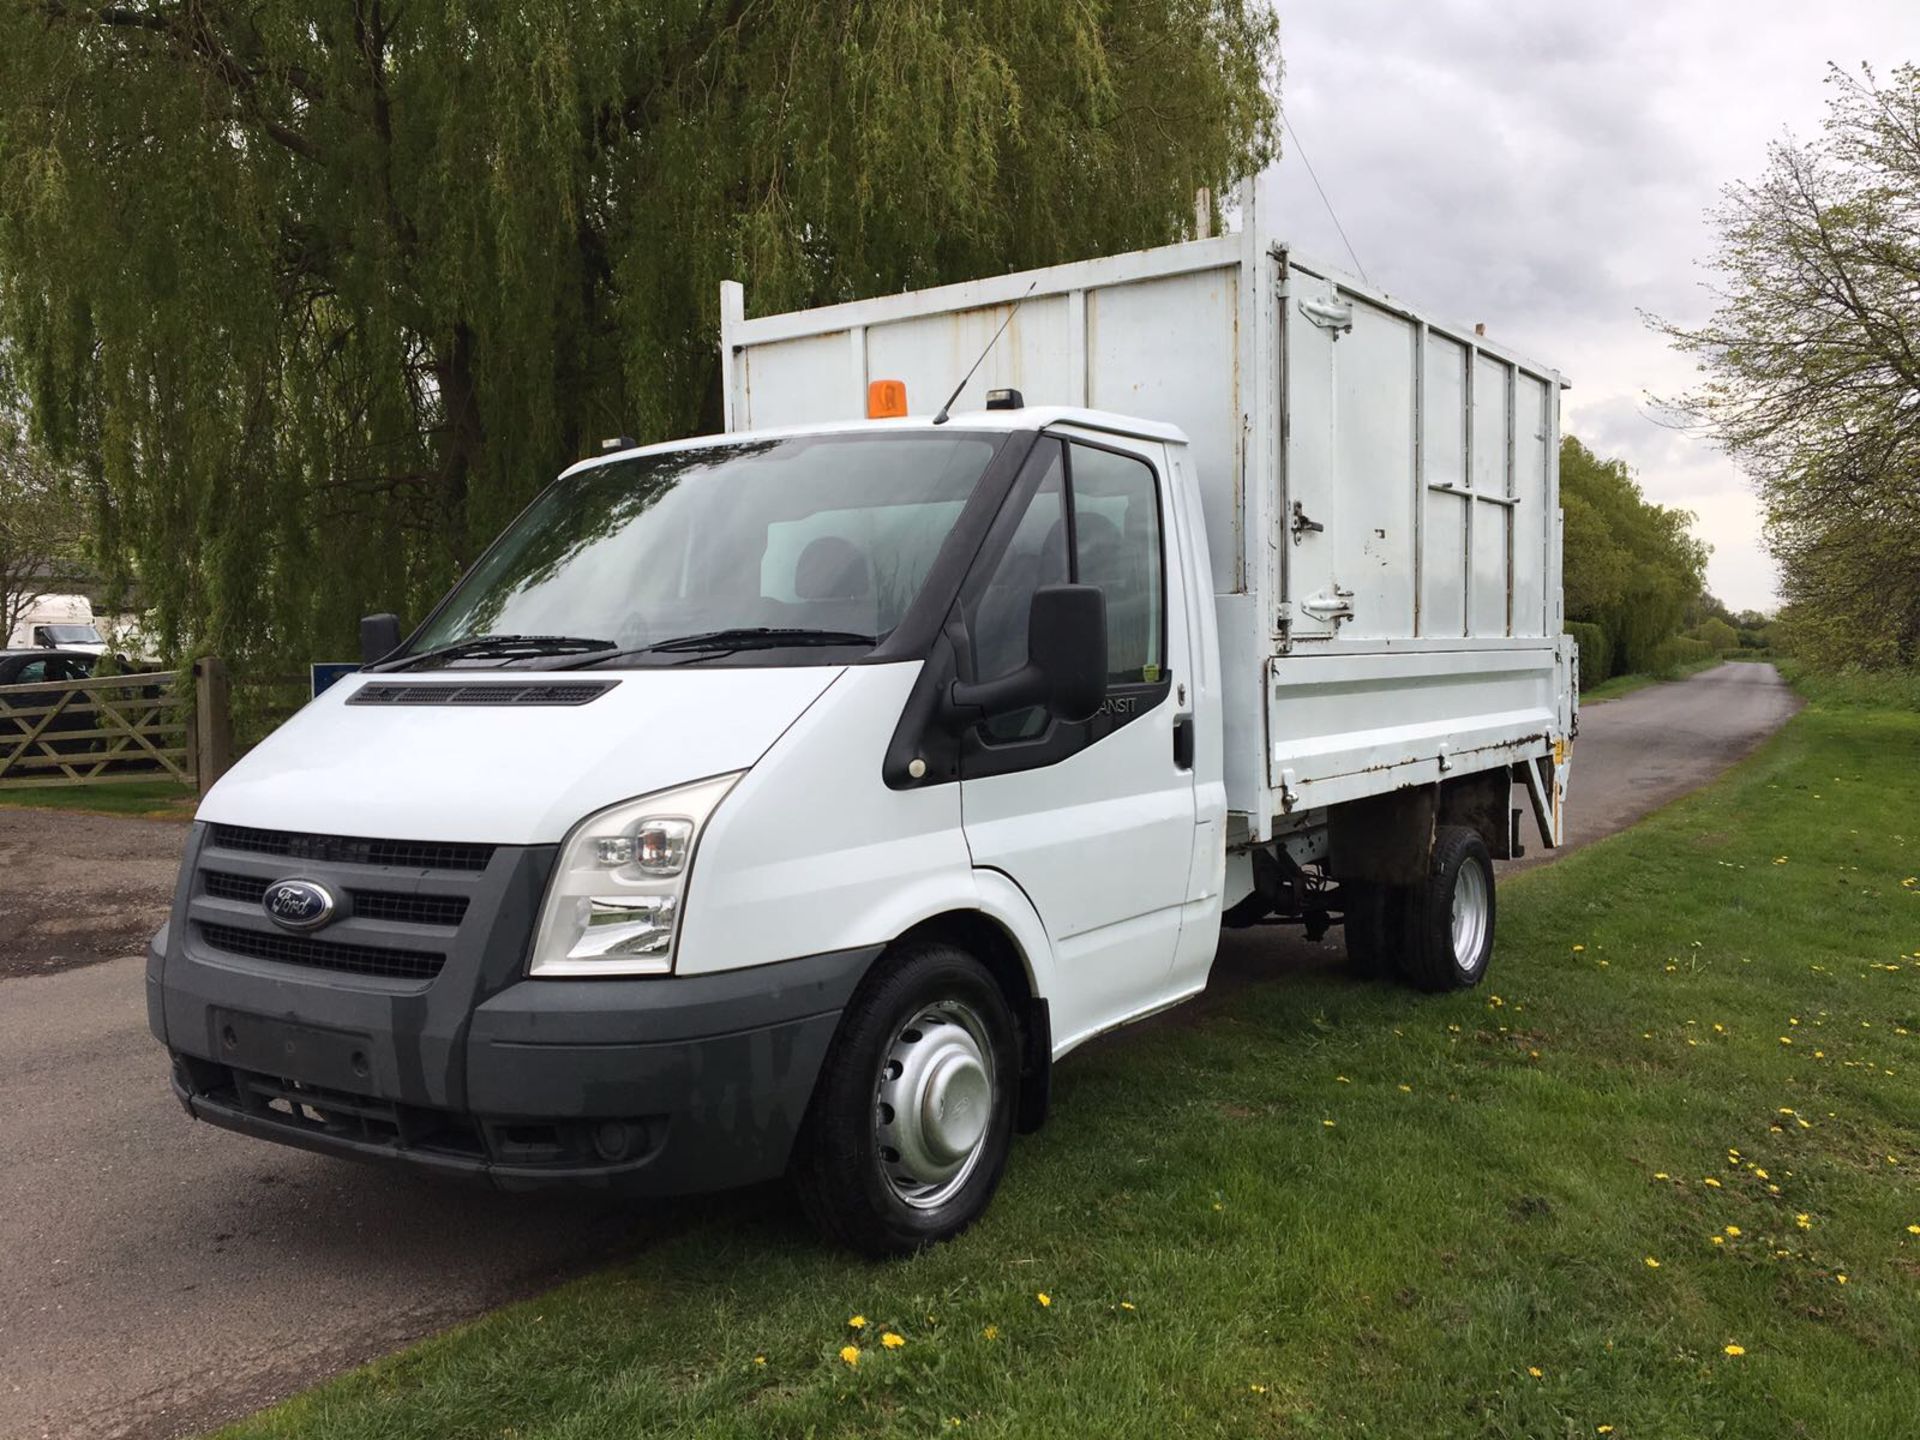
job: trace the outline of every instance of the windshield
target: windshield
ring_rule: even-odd
[[[550,486],[460,584],[410,648],[414,654],[456,646],[486,636],[564,640],[576,654],[595,643],[626,652],[696,637],[755,631],[762,648],[801,636],[868,646],[898,625],[997,446],[998,437],[920,432],[890,435],[834,435],[728,444],[635,457],[580,471]],[[793,650],[800,664],[818,651]]]
[[[92,624],[53,624],[40,627],[53,645],[85,644],[102,644],[102,638]]]

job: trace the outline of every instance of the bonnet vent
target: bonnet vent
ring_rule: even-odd
[[[614,688],[618,681],[572,681],[553,683],[395,683],[373,682],[364,685],[346,701],[351,705],[428,706],[574,706],[586,704]]]

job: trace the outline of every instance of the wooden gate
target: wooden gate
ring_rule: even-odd
[[[108,677],[0,687],[0,789],[172,779],[191,786],[197,782],[192,708],[180,674],[164,671]]]

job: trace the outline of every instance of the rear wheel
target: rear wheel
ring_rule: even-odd
[[[1402,971],[1409,983],[1431,992],[1470,988],[1484,977],[1492,956],[1496,914],[1494,873],[1490,853],[1478,833],[1465,827],[1443,826],[1437,831],[1426,881],[1408,898],[1411,911]]]
[[[892,951],[848,1008],[815,1090],[794,1166],[796,1189],[811,1219],[831,1240],[873,1256],[905,1254],[959,1234],[983,1212],[997,1188],[1010,1147],[1020,1064],[1014,1022],[998,985],[979,962],[959,948],[939,942],[914,942]]]

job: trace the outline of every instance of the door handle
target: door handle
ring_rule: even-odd
[[[1193,719],[1191,715],[1182,714],[1175,718],[1173,729],[1173,757],[1176,768],[1185,771],[1192,769],[1194,761],[1194,736]]]

